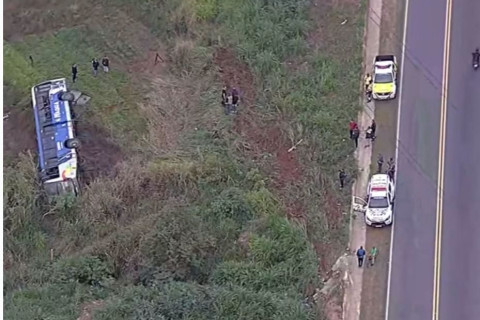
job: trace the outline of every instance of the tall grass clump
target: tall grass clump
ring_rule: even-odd
[[[284,218],[277,215],[272,215],[266,218],[264,226],[250,237],[248,259],[244,261],[227,261],[219,265],[213,275],[213,282],[219,285],[234,285],[244,287],[256,291],[284,292],[296,296],[304,295],[308,285],[316,283],[316,268],[317,264],[315,254],[308,243],[306,236],[301,230],[290,223]]]
[[[24,261],[30,258],[37,252],[44,249],[46,244],[46,237],[41,228],[39,212],[40,206],[40,194],[36,177],[37,177],[36,165],[31,154],[22,154],[16,165],[12,167],[10,166],[4,168],[4,188],[3,192],[4,206],[3,210],[4,214],[4,252],[7,251],[13,257],[14,261]]]

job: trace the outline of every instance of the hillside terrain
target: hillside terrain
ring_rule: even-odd
[[[309,1],[297,0],[103,0],[99,1],[9,0],[4,5],[4,113],[10,113],[4,124],[4,311],[6,319],[313,319],[334,318],[324,302],[312,299],[338,257],[344,252],[348,238],[349,185],[343,190],[338,187],[338,169],[345,169],[351,179],[356,173],[352,142],[348,140],[348,121],[356,116],[359,107],[364,5],[352,0]],[[87,106],[77,108],[81,163],[82,193],[78,198],[66,197],[47,205],[36,178],[36,149],[30,90],[35,83],[61,77],[67,78],[70,87],[92,97]],[[225,115],[219,96],[224,85],[237,87],[241,95],[237,115]],[[107,54],[111,61],[111,72],[92,77],[90,62],[94,58],[100,59]],[[72,64],[78,64],[78,80],[72,84],[70,72]]]

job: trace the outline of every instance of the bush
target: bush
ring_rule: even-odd
[[[96,312],[94,319],[98,320],[145,319],[167,319],[171,320],[196,319],[210,319],[214,318],[214,304],[216,292],[209,287],[205,287],[193,284],[178,282],[169,282],[158,288],[134,287],[126,288],[121,294],[108,300],[104,309]]]
[[[284,218],[273,215],[267,218],[265,229],[260,231],[262,235],[252,234],[250,241],[249,261],[227,261],[220,264],[212,275],[212,280],[219,285],[234,285],[244,287],[256,291],[283,292],[296,295],[303,295],[308,285],[316,281],[316,269],[317,263],[315,254],[308,244],[306,237],[300,230],[292,225]]]
[[[216,304],[216,315],[215,319],[223,319],[227,320],[231,319],[268,320],[303,320],[314,319],[314,314],[305,308],[298,299],[286,297],[279,292],[276,294],[268,292],[255,292],[239,287],[232,287],[228,290],[221,290]]]
[[[4,188],[3,192],[4,206],[4,237],[5,245],[4,250],[9,251],[15,258],[15,260],[24,260],[32,256],[35,251],[45,249],[46,241],[45,235],[40,226],[39,205],[39,198],[40,196],[36,179],[37,172],[35,163],[31,154],[22,154],[14,167],[4,167]]]
[[[64,320],[77,319],[80,313],[80,306],[83,302],[105,297],[105,295],[101,290],[71,282],[73,283],[56,284],[48,284],[41,287],[34,287],[9,293],[4,298],[4,319],[39,319]]]
[[[202,286],[188,283],[170,282],[157,289],[141,287],[129,287],[120,295],[109,299],[104,309],[95,312],[94,319],[98,320],[145,319],[158,319],[181,320],[190,319],[200,320],[207,319],[222,320],[226,319],[273,320],[302,320],[313,319],[313,314],[300,304],[298,300],[284,297],[284,295],[264,292],[258,293],[237,287],[224,288],[213,286]]]
[[[54,264],[52,277],[55,282],[65,283],[76,282],[89,285],[99,285],[106,280],[110,279],[113,273],[113,268],[97,257],[86,256],[84,257],[68,258],[60,260]]]
[[[219,0],[195,0],[196,14],[198,20],[203,21],[211,21],[218,15]]]
[[[201,278],[202,274],[209,273],[208,261],[212,258],[215,251],[216,241],[209,235],[200,218],[186,210],[175,212],[170,212],[160,218],[154,231],[141,240],[140,249],[151,265],[171,275],[171,278],[184,280],[190,278],[192,273],[200,273],[196,275]]]

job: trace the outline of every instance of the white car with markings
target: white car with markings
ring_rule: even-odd
[[[374,174],[369,183],[367,192],[368,198],[365,213],[365,221],[368,226],[381,227],[391,225],[393,220],[393,208],[395,187],[393,182],[387,174]]]

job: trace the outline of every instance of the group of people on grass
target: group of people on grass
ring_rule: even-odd
[[[225,85],[222,89],[221,101],[222,105],[225,109],[226,114],[229,114],[230,112],[235,113],[237,112],[237,108],[239,100],[239,93],[236,87],[229,88]]]
[[[107,73],[109,72],[110,61],[108,57],[106,55],[102,58],[101,62],[102,66],[104,72]],[[91,62],[92,68],[92,73],[96,78],[100,64],[100,62],[95,58],[93,58]],[[78,67],[76,63],[75,62],[72,66],[71,70],[72,74],[72,82],[76,82],[78,73]]]

